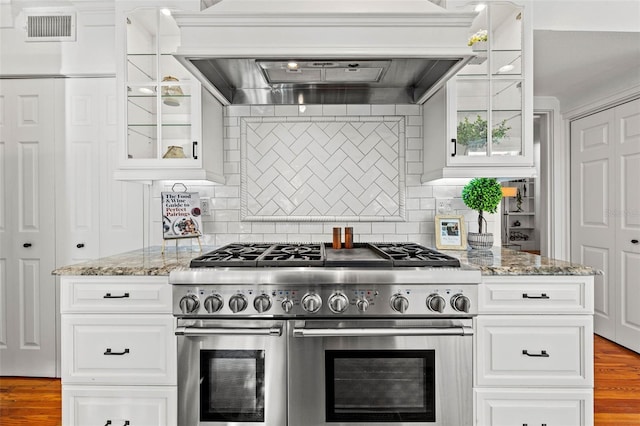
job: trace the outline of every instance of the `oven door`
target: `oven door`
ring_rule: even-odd
[[[289,424],[311,426],[399,425],[472,426],[472,319],[454,320],[410,320],[296,321],[290,332],[289,353]]]
[[[275,321],[243,320],[205,320],[193,321],[179,320],[176,332],[178,343],[178,424],[186,426],[225,425],[282,425],[286,424],[286,334],[283,336],[283,323]]]

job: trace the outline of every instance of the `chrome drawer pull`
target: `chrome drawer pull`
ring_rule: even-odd
[[[545,293],[543,293],[539,296],[531,296],[526,293],[523,293],[522,296],[523,298],[530,299],[550,299],[550,297]]]
[[[125,293],[122,295],[117,295],[115,296],[110,293],[107,293],[102,297],[108,299],[128,298],[130,297],[130,293]]]
[[[293,333],[294,337],[383,337],[406,336],[460,336],[473,335],[473,329],[470,327],[434,327],[430,328],[338,328],[318,329],[294,328]]]
[[[130,352],[129,348],[125,348],[123,352],[112,352],[112,349],[108,347],[104,353],[104,355],[124,355],[130,353]]]
[[[130,421],[126,420],[125,420],[122,426],[130,426]],[[106,421],[105,426],[109,426],[113,424],[111,420],[107,420],[107,423]]]
[[[182,336],[205,336],[228,335],[273,336],[278,337],[282,335],[282,327],[275,326],[277,327],[261,328],[213,328],[191,327],[178,327],[175,331],[175,335]]]
[[[533,354],[528,352],[528,350],[524,349],[526,350],[522,350],[522,354],[531,357],[545,357],[545,358],[550,356],[547,352],[546,350],[542,350],[540,354]]]
[[[544,423],[542,424],[540,425],[542,426],[546,426],[548,425]],[[521,426],[528,426],[528,424],[524,424]]]

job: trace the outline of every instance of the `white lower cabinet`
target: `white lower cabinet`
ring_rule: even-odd
[[[593,276],[543,276],[501,277],[484,277],[479,289],[478,315],[475,319],[474,390],[475,426],[593,426]]]
[[[593,357],[593,337],[592,320],[590,316],[540,316],[482,316],[477,319],[477,332],[476,385],[481,386],[593,386],[593,369],[587,367],[591,364]]]
[[[177,417],[176,408],[177,391],[175,387],[105,386],[77,386],[64,386],[62,395],[63,399],[63,425],[75,425],[146,426],[175,426]]]
[[[65,276],[61,278],[62,356],[62,391],[63,425],[68,426],[103,425],[115,426],[140,425],[160,426],[177,424],[177,350],[174,332],[175,320],[172,315],[170,289],[167,277],[104,276],[100,277]]]
[[[524,390],[520,389],[476,389],[474,395],[477,412],[476,418],[478,426],[543,426],[586,426],[593,425],[593,392],[588,389],[573,390],[541,389]]]

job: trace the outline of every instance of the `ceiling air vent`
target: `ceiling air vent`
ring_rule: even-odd
[[[75,14],[70,13],[60,14],[47,13],[49,14],[31,14],[27,15],[27,37],[26,41],[76,41],[76,19]]]

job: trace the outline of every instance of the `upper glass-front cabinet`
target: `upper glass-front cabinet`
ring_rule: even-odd
[[[473,162],[473,158],[467,159],[463,157],[520,157],[524,155],[523,136],[523,90],[525,83],[523,72],[523,7],[511,3],[501,2],[493,2],[481,3],[475,2],[458,6],[457,9],[479,11],[469,35],[469,44],[479,55],[460,71],[455,80],[455,87],[450,94],[456,98],[453,103],[456,107],[455,146],[452,146],[452,161]]]
[[[117,68],[119,117],[121,128],[119,143],[119,166],[114,175],[115,179],[149,182],[155,180],[207,180],[220,183],[224,183],[223,162],[223,107],[173,56],[180,44],[180,31],[171,14],[181,8],[199,8],[199,1],[183,0],[156,2],[148,0],[116,1],[116,38],[119,51]]]
[[[175,51],[179,44],[179,29],[167,9],[155,8],[145,8],[129,12],[126,17],[126,115],[127,125],[126,158],[130,160],[164,160],[166,166],[184,167],[198,158],[199,121],[194,119],[194,111],[199,108],[199,84],[194,84],[194,79],[171,54]]]
[[[431,153],[423,158],[424,167],[421,182],[428,182],[442,178],[468,178],[477,177],[522,178],[535,176],[533,148],[532,34],[531,19],[527,13],[531,4],[529,0],[504,1],[500,0],[447,0],[446,9],[478,13],[468,34],[468,44],[477,55],[450,80],[444,89],[438,92],[423,105],[425,153]]]

